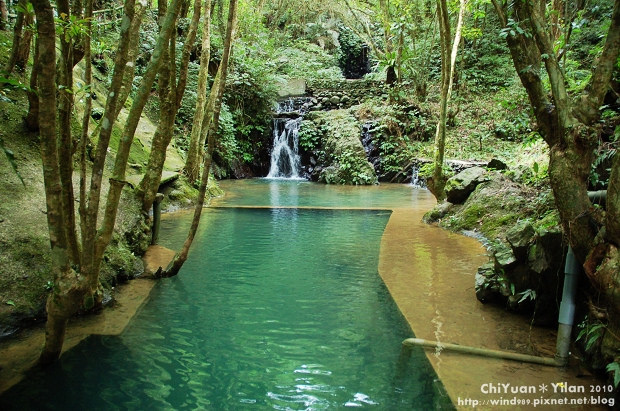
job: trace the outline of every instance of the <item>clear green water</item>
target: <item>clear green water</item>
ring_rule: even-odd
[[[401,340],[413,335],[377,274],[380,239],[391,212],[382,210],[349,210],[254,208],[215,208],[205,210],[204,223],[191,255],[178,277],[159,281],[146,304],[121,336],[92,336],[66,354],[57,365],[43,373],[35,373],[0,398],[1,409],[198,409],[221,410],[269,409],[334,409],[363,406],[384,410],[453,408],[422,351],[415,350],[410,357],[401,355]],[[279,190],[278,200],[288,204],[303,201],[290,197],[290,182],[278,186],[262,181],[242,184],[238,197],[231,185],[231,198],[226,205],[233,205],[247,193],[263,190],[265,205],[272,201],[274,190]],[[162,245],[177,247],[183,240],[190,215],[164,220]],[[338,189],[332,197],[319,185],[313,197],[325,204],[338,203]],[[414,196],[413,189],[404,186],[393,189]],[[386,204],[394,200],[374,198],[374,204]],[[311,200],[313,187],[302,185]],[[356,190],[357,197],[368,198],[373,197]]]

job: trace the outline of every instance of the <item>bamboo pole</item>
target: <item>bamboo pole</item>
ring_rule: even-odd
[[[416,346],[420,346],[453,351],[461,353],[483,356],[493,358],[505,359],[551,366],[563,366],[562,362],[554,358],[542,357],[503,351],[466,346],[448,343],[443,343],[416,338],[409,338],[404,340],[402,344],[407,347]]]

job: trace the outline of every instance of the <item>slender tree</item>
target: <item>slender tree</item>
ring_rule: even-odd
[[[116,117],[120,91],[128,58],[129,38],[135,7],[135,0],[126,0],[112,79],[93,163],[89,189],[87,195],[84,158],[81,167],[80,199],[88,204],[80,206],[81,241],[78,257],[73,256],[68,237],[76,234],[67,228],[73,212],[62,199],[67,197],[72,203],[72,181],[62,177],[63,169],[60,163],[71,162],[73,152],[64,155],[66,134],[56,132],[66,108],[57,103],[57,97],[62,98],[56,87],[56,77],[66,76],[64,70],[76,60],[66,56],[71,53],[61,45],[61,59],[56,59],[54,13],[48,0],[38,0],[33,2],[37,17],[38,91],[41,146],[48,212],[48,222],[52,252],[52,269],[54,273],[54,286],[47,303],[46,342],[40,357],[40,364],[46,364],[58,358],[62,348],[67,319],[81,307],[90,308],[96,303],[100,268],[104,252],[112,236],[130,148],[139,118],[154,80],[161,65],[163,50],[168,47],[182,0],[173,0],[167,12],[150,61],[143,77],[141,86],[130,110],[116,154],[103,219],[100,224],[99,213],[103,173],[112,129]],[[66,12],[67,3],[57,2],[61,13]],[[83,159],[85,137],[80,150]],[[66,78],[58,84],[68,85]],[[85,129],[88,122],[84,119]],[[72,140],[69,145],[73,149]]]
[[[0,0],[0,30],[5,30],[8,22],[8,12],[7,5],[5,0]]]
[[[160,80],[160,93],[164,95],[160,108],[160,120],[153,138],[150,154],[145,174],[140,184],[140,189],[142,196],[143,210],[148,211],[151,207],[159,187],[167,149],[172,139],[174,122],[182,101],[186,86],[188,68],[191,51],[195,41],[201,13],[201,0],[194,0],[193,13],[192,19],[185,39],[180,62],[178,83],[176,78],[175,49],[175,40],[171,39],[168,55],[168,63],[163,65],[159,76]]]
[[[212,157],[215,146],[215,140],[219,122],[220,111],[225,87],[229,60],[232,49],[234,35],[237,18],[237,0],[230,0],[225,40],[224,45],[224,51],[218,72],[219,81],[214,82],[212,88],[216,89],[215,100],[211,111],[208,104],[203,114],[202,128],[207,130],[207,149],[204,157],[199,192],[190,229],[181,250],[176,254],[173,260],[161,275],[167,277],[177,275],[188,256],[189,251],[198,228],[208,184]]]
[[[191,130],[189,146],[184,170],[184,174],[188,177],[189,181],[193,182],[197,180],[199,175],[200,155],[202,148],[200,144],[202,127],[204,115],[202,114],[205,108],[208,80],[208,69],[210,58],[210,40],[211,0],[205,0],[201,50],[200,63],[200,68],[198,78],[198,89],[196,107],[195,113],[199,114],[194,116]]]
[[[38,116],[47,210],[47,216],[52,256],[52,269],[55,287],[62,287],[62,295],[54,291],[50,296],[47,303],[48,321],[46,325],[46,345],[39,361],[46,363],[58,357],[64,340],[67,319],[75,310],[63,295],[81,295],[84,288],[84,279],[72,269],[69,248],[67,243],[62,202],[62,186],[59,163],[60,160],[56,134],[57,111],[56,94],[56,62],[54,13],[49,0],[32,0],[37,20],[38,49],[40,73],[38,80],[38,97],[40,104]]]
[[[16,67],[22,70],[25,68],[28,56],[29,56],[30,44],[32,36],[32,32],[27,28],[33,22],[34,16],[28,4],[28,0],[20,0],[16,7],[17,14],[16,17],[16,21],[13,30],[13,40],[9,58],[4,68],[4,70],[9,76]]]
[[[451,31],[447,5],[446,0],[437,0],[437,4],[440,33],[442,70],[441,71],[441,90],[439,119],[436,130],[435,141],[435,147],[434,168],[432,177],[428,179],[428,187],[438,201],[442,201],[446,198],[445,190],[445,186],[447,179],[444,172],[444,162],[446,131],[446,123],[449,101],[450,101],[457,54],[460,41],[463,21],[466,5],[466,0],[460,0],[459,12],[454,41],[451,38]]]

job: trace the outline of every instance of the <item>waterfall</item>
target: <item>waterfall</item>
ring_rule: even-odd
[[[426,185],[425,181],[419,177],[419,165],[415,163],[412,167],[412,172],[410,184],[414,187],[417,188],[423,188],[423,189],[427,188]]]
[[[279,102],[273,122],[273,144],[272,148],[270,169],[267,178],[281,178],[300,179],[300,168],[299,141],[298,134],[303,114],[308,111],[309,103],[309,98],[301,97],[303,98],[292,98]]]

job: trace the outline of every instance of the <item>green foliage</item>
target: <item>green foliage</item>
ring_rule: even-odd
[[[317,45],[310,43],[307,40],[300,39],[286,42],[283,47],[275,49],[273,54],[269,60],[274,67],[276,74],[291,78],[320,79],[342,79],[342,73],[338,66],[336,58],[322,49]]]
[[[342,26],[339,31],[339,40],[340,46],[337,54],[338,64],[345,77],[351,79],[360,78],[370,71],[368,56],[369,51],[367,45],[349,28]]]
[[[2,89],[7,88],[14,89],[18,89],[24,91],[31,91],[32,89],[27,85],[23,83],[17,79],[0,75],[0,95],[2,95]]]
[[[577,325],[580,330],[576,338],[576,341],[580,341],[584,343],[584,347],[586,352],[591,352],[597,342],[601,341],[603,335],[606,329],[606,325],[597,320],[598,321],[591,322],[587,316],[582,322]]]
[[[592,164],[590,174],[590,183],[593,188],[603,189],[607,187],[609,183],[609,179],[611,171],[611,165],[614,157],[617,153],[618,149],[615,147],[608,147],[597,150],[594,162]]]
[[[526,301],[528,299],[532,301],[534,301],[535,300],[537,296],[536,291],[531,289],[527,289],[527,290],[520,292],[519,294],[521,297],[518,302],[519,304]]]
[[[618,387],[620,384],[620,364],[616,361],[615,361],[608,364],[607,363],[606,370],[608,372],[613,373],[614,377],[614,387]]]
[[[316,123],[312,121],[306,120],[302,120],[299,129],[298,138],[299,136],[299,144],[301,148],[307,151],[313,151],[319,148],[321,143],[321,137],[327,132],[323,129],[318,127]]]
[[[69,16],[62,12],[58,17],[55,18],[56,26],[56,32],[58,36],[62,36],[66,42],[70,42],[73,39],[78,38],[83,35],[87,34],[86,28],[86,24],[88,21],[88,19],[79,19],[78,16],[73,15]]]

